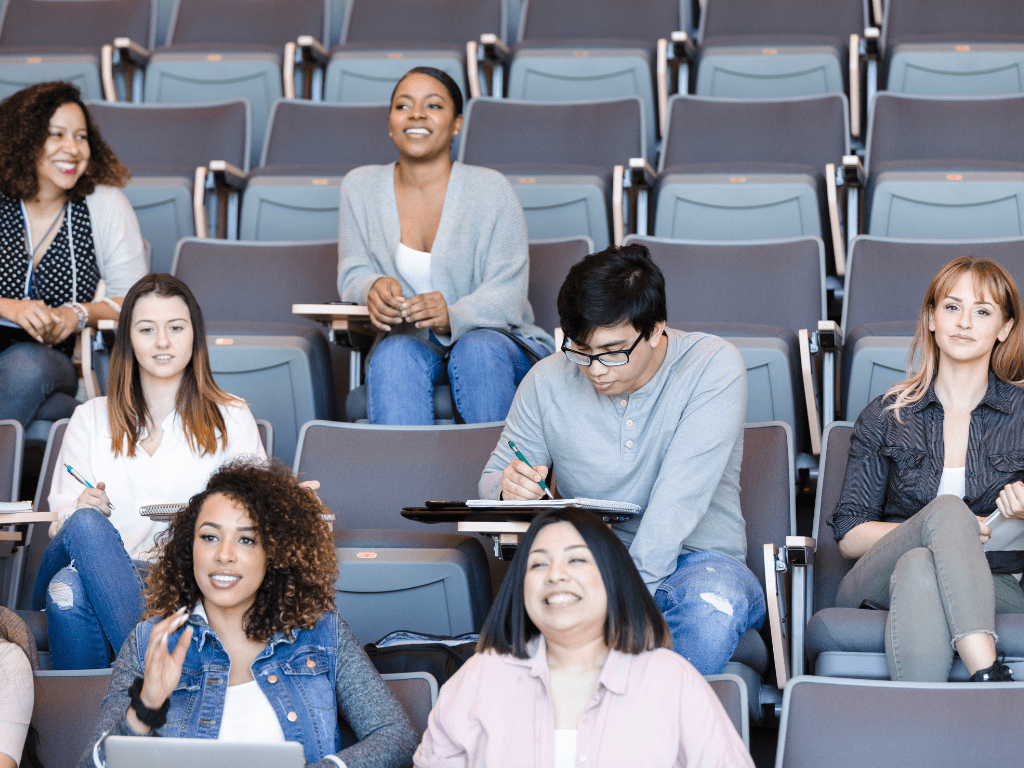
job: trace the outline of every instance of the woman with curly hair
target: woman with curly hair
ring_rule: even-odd
[[[331,536],[321,516],[322,507],[312,492],[302,487],[285,467],[236,462],[219,469],[160,537],[161,550],[153,565],[147,586],[148,616],[130,635],[115,662],[94,745],[81,759],[82,768],[101,758],[102,740],[107,734],[203,738],[252,742],[298,741],[304,746],[306,762],[319,768],[408,766],[416,742],[415,735],[400,706],[334,608],[333,598],[337,567]],[[339,712],[354,732],[359,742],[340,751]]]
[[[60,525],[42,560],[34,589],[34,609],[46,608],[48,633],[53,664],[56,669],[105,668],[143,614],[142,588],[133,559],[141,567],[149,560],[156,536],[166,525],[138,513],[141,506],[183,502],[203,488],[208,478],[222,463],[244,455],[265,456],[255,420],[245,403],[221,390],[212,378],[201,311],[187,284],[167,274],[148,274],[131,287],[124,301],[113,351],[107,397],[94,398],[74,411],[63,439],[57,466],[69,465],[96,486],[85,488],[63,469],[55,473],[48,499]]]
[[[132,284],[147,272],[143,242],[134,212],[121,190],[131,176],[94,127],[76,86],[62,81],[33,85],[0,102],[0,392],[0,419],[13,418],[27,426],[50,395],[57,395],[47,406],[47,417],[55,419],[71,415],[78,382],[70,359],[73,343],[70,336],[101,319],[116,319],[121,299]]]

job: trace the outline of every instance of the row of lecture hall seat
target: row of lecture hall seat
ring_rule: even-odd
[[[896,764],[916,767],[943,764],[951,753],[1009,761],[1012,739],[1000,737],[1001,718],[1016,718],[1024,693],[1024,683],[990,685],[888,683],[884,649],[885,612],[832,608],[838,583],[849,566],[826,530],[812,561],[813,541],[787,539],[795,530],[793,446],[789,428],[782,423],[747,424],[740,496],[748,531],[748,564],[768,593],[770,622],[761,633],[748,631],[722,676],[709,680],[748,745],[748,722],[770,725],[782,716],[775,768],[797,768],[820,765],[823,738],[829,746],[829,766]],[[335,541],[341,569],[336,588],[336,603],[362,642],[372,642],[396,627],[441,635],[478,629],[491,600],[492,590],[480,540],[449,531],[429,532],[396,514],[399,508],[424,498],[474,496],[476,479],[501,429],[501,424],[403,429],[311,422],[305,426],[294,468],[301,476],[321,479],[320,495],[336,515]],[[62,673],[37,671],[35,723],[44,766],[70,765],[88,742],[107,683],[108,670]],[[837,422],[829,428],[816,505],[815,537],[838,500],[853,425]],[[8,605],[18,608],[18,589],[9,587],[15,571],[24,577],[20,594],[23,601],[47,539],[42,525],[12,527],[28,538],[27,556],[6,558],[5,583]],[[20,427],[16,422],[0,422],[0,499],[18,499]],[[437,687],[416,696],[404,686],[431,686],[421,677],[389,679],[421,733]],[[1002,646],[1012,667],[1024,671],[1024,622],[1006,614],[996,620]],[[46,511],[45,490],[50,481],[65,421],[54,426],[36,499],[37,509]],[[29,624],[46,660],[45,618],[37,612],[17,611]],[[988,728],[978,734],[977,712],[984,711]],[[957,663],[951,678],[964,680],[967,672]],[[358,557],[371,550],[378,558]]]
[[[615,101],[560,104],[523,103],[483,97],[469,101],[457,156],[466,163],[490,167],[506,174],[525,209],[531,240],[588,236],[598,251],[632,233],[672,239],[719,241],[819,237],[824,241],[830,290],[838,289],[845,274],[847,249],[858,234],[906,239],[973,239],[1024,237],[1024,151],[1015,131],[1024,121],[1024,96],[977,99],[937,99],[881,93],[876,96],[864,162],[850,153],[847,102],[842,94],[772,101],[724,100],[677,94],[670,101],[669,129],[655,170],[649,166],[640,102],[634,97]],[[188,106],[91,103],[90,110],[104,136],[135,177],[126,189],[152,250],[153,271],[169,270],[177,241],[186,236],[214,234],[231,239],[270,241],[336,239],[339,184],[348,170],[361,164],[390,162],[396,154],[386,131],[386,108],[283,100],[274,103],[259,167],[249,172],[250,114],[245,101]]]
[[[449,72],[468,94],[545,101],[638,97],[642,101],[646,140],[651,152],[666,129],[669,97],[676,92],[728,98],[778,98],[843,93],[852,101],[851,134],[860,143],[876,90],[934,96],[1006,95],[1024,91],[1024,8],[1015,0],[964,3],[960,0],[894,0],[883,9],[881,0],[705,0],[699,18],[694,0],[521,0],[258,0],[221,0],[6,0],[0,30],[1,96],[43,79],[69,79],[80,85],[88,97],[154,103],[215,101],[243,97],[251,102],[254,136],[249,159],[256,165],[272,101],[293,94],[332,102],[385,103],[397,78],[412,66],[428,64]]]

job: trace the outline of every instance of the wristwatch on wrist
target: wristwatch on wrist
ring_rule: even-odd
[[[140,722],[152,729],[156,729],[165,724],[170,703],[169,698],[157,709],[151,709],[141,702],[141,693],[143,685],[143,677],[136,677],[128,690],[131,706]]]

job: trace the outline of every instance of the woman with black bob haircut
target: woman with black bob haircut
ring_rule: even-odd
[[[25,425],[40,415],[52,420],[69,416],[76,405],[77,378],[71,359],[74,334],[105,319],[117,319],[121,300],[132,284],[148,271],[142,237],[131,205],[121,190],[131,175],[98,133],[75,85],[64,82],[48,82],[29,86],[0,102],[0,321],[0,419],[13,418]]]
[[[132,631],[115,662],[94,745],[80,760],[83,768],[100,758],[105,735],[182,737],[270,743],[292,741],[303,744],[306,762],[315,767],[388,768],[408,765],[416,737],[397,699],[378,674],[333,604],[337,565],[331,534],[321,515],[325,510],[312,491],[303,487],[286,467],[238,460],[219,469],[173,520],[164,535],[146,587],[147,618]],[[360,741],[342,751],[338,719],[339,711]]]
[[[417,768],[460,766],[563,768],[585,762],[590,766],[654,765],[753,766],[752,760],[714,693],[690,663],[674,652],[668,626],[618,537],[595,515],[585,510],[559,509],[540,512],[523,537],[504,582],[483,627],[475,654],[442,688],[414,762]]]

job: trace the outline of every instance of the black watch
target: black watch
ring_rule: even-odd
[[[151,709],[141,702],[141,693],[143,685],[143,677],[136,677],[128,690],[131,706],[140,722],[152,729],[157,729],[165,724],[170,703],[169,698],[157,709]]]

